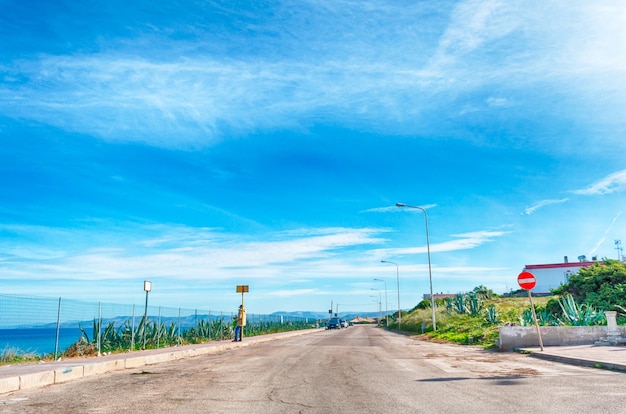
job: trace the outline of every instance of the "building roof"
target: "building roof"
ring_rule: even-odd
[[[595,261],[585,261],[583,262],[571,262],[565,263],[547,264],[525,265],[525,269],[529,270],[538,269],[546,269],[561,268],[584,267],[589,267],[596,263],[602,263]]]

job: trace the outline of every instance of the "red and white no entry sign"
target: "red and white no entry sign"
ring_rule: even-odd
[[[532,273],[528,272],[524,272],[520,273],[518,277],[518,283],[521,288],[527,290],[531,290],[535,287],[536,283],[536,281],[535,277]]]
[[[524,271],[518,275],[518,283],[521,288],[527,290],[536,330],[541,351],[543,351],[543,342],[541,336],[541,332],[538,323],[536,313],[532,300],[532,296],[530,291],[535,287],[536,283],[535,277],[532,273]]]

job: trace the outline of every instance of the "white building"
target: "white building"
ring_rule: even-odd
[[[524,271],[532,273],[535,277],[536,281],[536,285],[532,292],[534,294],[549,294],[550,290],[558,287],[568,281],[570,276],[578,273],[581,268],[590,266],[598,262],[592,261],[580,261],[580,262],[549,264],[526,265],[523,270]]]

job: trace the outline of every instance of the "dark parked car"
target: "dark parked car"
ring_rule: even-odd
[[[326,329],[341,329],[341,327],[340,320],[337,318],[330,318],[327,324]]]

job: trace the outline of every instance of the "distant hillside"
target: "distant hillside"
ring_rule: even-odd
[[[325,312],[298,311],[292,312],[278,311],[271,314],[272,315],[277,315],[288,317],[294,317],[314,319],[329,319],[329,313]],[[378,318],[378,312],[339,312],[339,317],[348,320],[353,319],[358,316],[364,317],[368,316],[372,318]],[[381,315],[384,317],[384,314]]]
[[[278,311],[268,315],[262,315],[251,313],[247,314],[250,322],[267,321],[269,320],[274,321],[281,316],[285,318],[306,318],[313,323],[316,320],[325,320],[329,318],[329,313],[306,311],[296,311],[290,312]],[[154,321],[158,321],[168,326],[174,323],[184,329],[195,326],[198,320],[220,320],[220,314],[199,314],[176,317],[164,316],[159,319],[153,315],[149,315],[149,320]],[[81,320],[65,321],[60,324],[60,328],[77,328],[79,325],[88,332],[93,328],[94,319],[89,320]],[[125,324],[132,323],[132,316],[117,316],[109,318],[103,318],[102,327],[105,327],[111,323],[117,328],[121,327]],[[358,316],[365,317],[378,318],[378,312],[340,312],[339,317],[343,319],[350,320]],[[6,328],[56,328],[56,321],[44,324],[22,324]],[[139,324],[142,317],[135,315],[135,325]],[[223,314],[224,321],[230,321],[231,315]]]
[[[191,327],[195,326],[197,320],[216,320],[220,319],[220,315],[197,314],[199,315],[189,315],[181,317],[163,317],[159,318],[151,315],[147,316],[150,321],[158,321],[168,326],[173,323],[179,325],[183,328]],[[103,318],[102,323],[103,328],[113,322],[117,329],[127,323],[131,323],[132,316],[117,316],[112,318]],[[73,328],[81,326],[88,331],[93,327],[94,319],[89,320],[76,321],[67,321],[60,324],[60,328]],[[52,323],[31,325],[24,324],[16,327],[19,328],[56,328],[56,322],[50,322]],[[143,316],[134,316],[135,326],[139,324]],[[225,320],[230,319],[230,315],[224,315]]]

